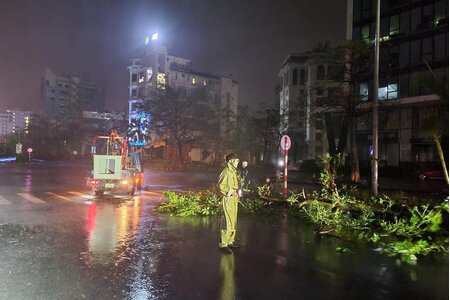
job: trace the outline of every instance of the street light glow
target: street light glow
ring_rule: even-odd
[[[151,37],[151,40],[149,36],[146,36],[145,41],[146,46],[148,43],[149,45],[150,40],[153,41],[157,40],[158,38],[158,33],[153,33]]]

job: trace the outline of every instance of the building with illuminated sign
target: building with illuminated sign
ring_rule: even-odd
[[[0,114],[0,136],[3,137],[13,134],[28,134],[29,127],[31,120],[32,116],[32,112],[28,111],[12,110],[6,110],[6,112]]]
[[[208,103],[219,111],[224,112],[220,119],[220,130],[216,133],[224,139],[233,131],[229,129],[230,124],[235,124],[237,112],[238,98],[238,83],[230,77],[215,75],[196,71],[192,67],[192,62],[188,59],[169,54],[165,45],[160,44],[156,38],[152,36],[152,40],[146,39],[146,44],[137,51],[136,58],[132,59],[132,64],[128,67],[129,73],[129,122],[132,128],[136,133],[136,145],[145,144],[145,141],[139,141],[137,133],[140,126],[144,130],[144,124],[149,124],[151,116],[143,115],[139,108],[139,103],[149,98],[155,89],[164,89],[166,85],[176,90],[180,96],[187,98],[195,93],[200,89],[207,95]]]

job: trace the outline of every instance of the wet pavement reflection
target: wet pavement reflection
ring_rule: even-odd
[[[140,213],[140,201],[138,197],[112,205],[109,203],[95,202],[89,203],[86,212],[86,227],[88,251],[88,255],[85,261],[88,263],[110,263],[111,261],[117,264],[123,260],[128,258],[126,251],[130,248],[131,243],[135,240],[139,223]]]
[[[328,237],[322,238],[316,236],[312,226],[292,217],[280,206],[260,214],[238,214],[237,237],[241,247],[232,254],[223,254],[219,249],[219,217],[180,217],[158,214],[154,207],[164,199],[143,193],[132,197],[108,197],[81,202],[73,202],[62,200],[37,205],[2,207],[0,211],[0,258],[0,299],[254,299],[448,299],[448,255],[432,255],[420,259],[418,265],[410,266],[374,251],[373,246]],[[42,199],[45,195],[42,177],[28,177],[26,171],[21,178],[23,191],[34,192],[38,190]],[[338,253],[336,247],[348,248],[352,252]]]
[[[425,299],[448,299],[448,258],[431,256],[416,266],[401,265],[396,259],[378,254],[370,248],[335,239],[315,237],[311,227],[289,217],[281,208],[265,216],[241,215],[239,220],[238,237],[242,247],[231,254],[222,254],[218,248],[218,218],[181,218],[155,214],[151,202],[136,200],[113,204],[105,201],[89,205],[86,210],[87,256],[83,261],[90,266],[114,266],[116,279],[120,279],[122,299],[361,299],[398,299],[406,297]],[[335,251],[337,246],[351,249],[351,253],[340,254]]]
[[[7,299],[249,299],[448,299],[448,257],[432,256],[422,259],[416,267],[399,264],[397,260],[380,254],[367,247],[331,238],[317,238],[314,234],[312,228],[285,214],[281,208],[266,215],[240,215],[238,223],[238,242],[242,246],[231,254],[223,254],[218,250],[219,234],[219,218],[184,218],[159,215],[154,211],[155,201],[138,196],[128,200],[107,199],[87,204],[72,211],[75,216],[65,211],[66,224],[37,225],[14,229],[18,234],[5,234],[6,230],[0,225],[0,254],[3,258],[0,264],[0,271],[11,274],[0,279],[0,298]],[[348,247],[352,253],[338,254],[335,247]],[[4,288],[7,282],[14,290]],[[81,221],[74,219],[84,215]]]

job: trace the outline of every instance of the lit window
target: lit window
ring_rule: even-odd
[[[390,27],[389,34],[390,36],[398,34],[400,32],[399,19],[399,15],[395,15],[390,17]]]
[[[379,100],[394,99],[398,98],[398,85],[396,84],[388,84],[387,86],[381,87],[378,90],[378,96]]]
[[[151,68],[150,68],[148,69],[147,70],[147,81],[150,81],[152,78],[153,72]]]
[[[143,73],[142,71],[139,75],[139,81],[138,79],[139,83],[143,83],[145,79],[144,71]]]
[[[370,32],[369,25],[366,25],[361,27],[361,40],[366,42],[369,43],[370,39]]]
[[[368,83],[361,83],[360,86],[360,90],[359,94],[361,98],[362,101],[366,101],[368,100],[368,96],[369,92]]]
[[[398,98],[398,85],[396,84],[389,84],[388,87],[388,99],[394,99]]]
[[[160,89],[165,89],[166,80],[165,75],[164,73],[158,73],[157,78],[157,88]]]

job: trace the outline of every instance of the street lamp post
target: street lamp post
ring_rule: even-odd
[[[378,99],[379,79],[379,45],[380,37],[379,39],[380,31],[380,0],[377,0],[376,5],[376,18],[375,45],[374,70],[373,100],[373,123],[372,142],[373,146],[372,163],[372,192],[374,196],[378,196],[378,113],[379,103]]]

